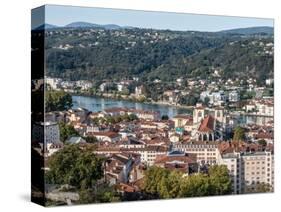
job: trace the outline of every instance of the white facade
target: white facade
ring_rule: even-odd
[[[256,113],[259,115],[272,116],[274,115],[274,111],[273,104],[259,103],[257,103],[256,106],[258,112]]]
[[[82,90],[87,90],[93,87],[93,83],[90,82],[85,80],[78,80],[80,81],[76,81],[76,85],[77,87],[81,87]]]
[[[200,94],[200,98],[203,102],[207,96],[209,99],[209,103],[215,105],[221,105],[225,103],[226,99],[226,97],[223,91],[213,92],[212,93],[209,91],[205,91]]]
[[[240,100],[240,96],[238,92],[236,91],[231,91],[230,93],[229,91],[228,99],[229,97],[229,102],[238,102]]]
[[[208,164],[212,165],[213,164],[217,164],[220,154],[218,147],[218,144],[213,142],[211,143],[197,142],[193,142],[195,143],[181,144],[177,144],[173,145],[173,150],[176,150],[190,154],[196,154],[197,156],[197,162],[200,164]]]
[[[198,124],[200,123],[203,118],[204,120],[205,114],[205,109],[201,106],[200,105],[194,109],[193,112],[193,122],[194,124]]]
[[[223,155],[219,160],[219,165],[226,165],[228,169],[231,176],[233,189],[233,193],[236,194],[242,193],[246,193],[255,188],[258,184],[262,183],[269,184],[273,189],[274,185],[274,155],[270,152],[241,153],[230,153]]]
[[[61,85],[59,84],[63,81],[59,78],[47,78],[49,77],[45,78],[46,85],[47,83],[51,88],[55,90],[59,88],[58,87]]]

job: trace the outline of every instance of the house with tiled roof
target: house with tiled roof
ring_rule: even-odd
[[[133,166],[133,164],[139,164],[140,162],[140,158],[139,156],[135,154],[125,153],[115,153],[117,154],[113,154],[108,157],[105,163],[105,177],[106,181],[110,183],[112,185],[118,183],[127,183],[129,179],[129,174]]]
[[[176,129],[178,127],[184,127],[186,124],[193,123],[193,117],[190,115],[181,114],[179,115],[174,116],[172,120],[174,121]]]
[[[165,155],[160,155],[156,157],[154,165],[157,166],[171,170],[176,170],[184,173],[187,174],[187,175],[198,171],[198,164],[196,161],[196,154],[189,154],[175,150],[170,152]]]
[[[99,131],[101,132],[96,132],[88,133],[88,135],[96,137],[99,141],[103,141],[116,142],[120,140],[121,138],[121,137],[118,133],[111,131]]]

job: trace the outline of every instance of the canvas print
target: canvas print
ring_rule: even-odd
[[[113,9],[50,5],[46,5],[32,10],[32,75],[31,79],[32,107],[32,139],[31,143],[32,171],[32,201],[45,206],[69,205],[183,198],[274,192],[274,19],[238,17]]]

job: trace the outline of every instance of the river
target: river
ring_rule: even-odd
[[[137,109],[151,111],[156,111],[160,112],[160,115],[167,115],[171,118],[178,114],[192,114],[192,111],[190,109],[177,107],[175,106],[163,105],[144,103],[135,102],[124,100],[111,99],[98,97],[88,96],[72,96],[73,104],[73,108],[76,108],[81,107],[87,109],[94,112],[102,111],[108,108],[119,107],[123,107]]]
[[[132,101],[112,99],[99,97],[89,96],[72,96],[73,104],[73,108],[81,107],[89,110],[95,112],[102,111],[109,108],[118,107],[123,107],[143,110],[152,111],[159,111],[161,116],[168,115],[170,119],[178,114],[192,114],[192,110],[185,108],[167,105],[152,104],[146,103],[132,102]],[[239,115],[237,116],[232,116],[236,118],[239,124],[252,124],[265,125],[269,121],[274,119],[270,117],[255,116]]]

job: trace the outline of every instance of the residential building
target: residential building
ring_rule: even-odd
[[[188,154],[183,152],[177,151],[173,151],[169,152],[165,155],[159,155],[156,157],[154,165],[160,167],[165,168],[171,170],[176,170],[182,172],[186,175],[187,175],[198,172],[198,164],[196,161],[196,154]]]
[[[100,131],[98,132],[94,132],[88,133],[88,136],[94,136],[100,141],[116,142],[120,140],[121,136],[121,135],[118,134],[118,133],[110,131]]]
[[[230,91],[228,95],[228,98],[229,102],[238,102],[240,100],[240,96],[238,92],[236,90],[234,91]]]
[[[269,151],[253,152],[234,152],[236,151],[224,154],[223,153],[219,159],[218,164],[222,165],[226,165],[229,171],[231,178],[232,186],[232,190],[234,194],[246,193],[254,191],[259,184],[263,183],[268,185],[273,188],[274,186],[274,157],[273,153]]]
[[[217,164],[219,155],[220,153],[218,146],[219,143],[217,142],[210,142],[192,141],[194,142],[180,143],[176,143],[172,145],[172,150],[176,150],[190,154],[196,154],[197,158],[196,159],[199,164],[208,164],[212,165],[213,164]]]
[[[39,122],[41,123],[37,123],[33,124],[32,135],[32,140],[36,142],[43,143],[45,144],[52,143],[56,144],[60,142],[60,138],[59,127],[57,123],[55,122]]]

